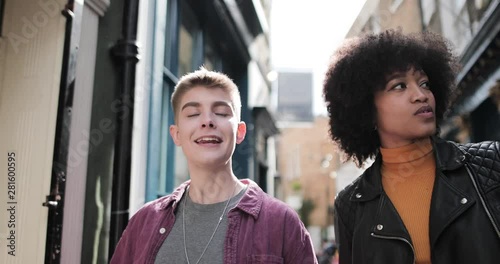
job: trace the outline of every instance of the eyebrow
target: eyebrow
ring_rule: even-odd
[[[193,107],[197,108],[200,107],[201,104],[198,102],[188,102],[182,106],[181,111],[188,107]],[[232,108],[230,104],[224,101],[217,101],[212,104],[212,107],[216,107],[223,106],[227,107]]]
[[[224,101],[217,101],[213,103],[213,107],[225,106],[226,107],[232,108],[230,104]]]
[[[392,80],[397,78],[401,78],[405,76],[406,74],[406,72],[399,71],[394,73],[393,73],[386,78],[386,83],[387,83]]]
[[[185,108],[190,107],[194,107],[198,108],[200,105],[200,103],[196,102],[189,102],[185,104],[184,104],[181,109],[182,112]]]

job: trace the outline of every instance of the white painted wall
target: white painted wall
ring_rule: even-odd
[[[136,67],[136,78],[134,108],[134,120],[132,136],[132,155],[130,192],[129,209],[129,218],[145,203],[145,199],[147,168],[148,140],[149,114],[151,90],[152,84],[157,85],[162,85],[163,81],[161,73],[155,77],[152,68],[153,45],[154,37],[155,1],[140,1],[139,6],[137,44],[139,47],[139,61]],[[158,1],[158,8],[165,8],[166,1]],[[155,38],[164,38],[164,35],[156,34]],[[160,54],[154,54],[158,56],[164,57]]]
[[[50,191],[50,185],[56,122],[66,20],[61,13],[65,0],[17,0],[15,1],[6,1],[3,34],[0,40],[0,190],[0,211],[0,263],[44,263],[48,208],[41,206]],[[15,168],[15,176],[11,185],[8,181],[8,167]],[[8,153],[15,153],[15,161],[11,159],[11,167],[8,163]],[[9,186],[15,186],[15,192],[8,193]],[[7,245],[15,243],[15,250]],[[7,211],[10,207],[14,210]]]

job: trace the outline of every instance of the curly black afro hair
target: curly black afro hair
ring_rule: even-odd
[[[450,97],[455,88],[455,79],[458,68],[457,60],[452,51],[451,44],[439,35],[430,32],[416,33],[405,35],[399,30],[388,30],[378,34],[368,34],[361,37],[346,40],[332,56],[323,85],[323,95],[326,102],[329,117],[330,133],[332,138],[346,154],[347,159],[352,159],[359,167],[369,158],[373,158],[378,152],[380,141],[378,133],[375,129],[376,121],[376,108],[374,102],[374,96],[375,92],[384,88],[389,74],[400,71],[405,71],[413,67],[423,70],[428,76],[431,89],[436,101],[435,117],[438,124],[443,118],[444,114],[448,108]]]

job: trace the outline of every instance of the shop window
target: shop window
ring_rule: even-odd
[[[151,99],[149,129],[148,158],[146,185],[146,201],[150,201],[167,194],[171,193],[174,187],[175,145],[169,134],[169,125],[173,123],[173,115],[170,104],[171,94],[178,79],[176,74],[177,70],[177,57],[178,53],[177,46],[178,38],[177,29],[179,28],[177,19],[179,10],[178,1],[156,1],[155,26],[156,34],[159,38],[157,45],[154,46],[153,57],[158,58],[158,62],[155,61],[153,65],[153,78],[151,84],[152,94]]]
[[[199,23],[197,18],[193,11],[185,1],[181,1],[181,11],[180,9],[181,22],[179,32],[179,61],[178,76],[181,76],[196,69],[198,65],[202,63],[201,59],[202,43],[202,35]]]
[[[208,35],[204,38],[206,39],[204,47],[204,61],[203,63],[206,69],[220,71],[222,70],[222,60],[219,54],[217,53],[209,36]]]
[[[179,47],[179,76],[181,76],[188,72],[190,72],[193,67],[192,57],[192,53],[193,45],[194,40],[188,29],[182,24],[179,31],[179,40],[180,44]]]

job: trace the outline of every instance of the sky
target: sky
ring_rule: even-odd
[[[351,0],[347,1],[339,0],[273,0],[271,9],[270,30],[271,62],[274,69],[298,70],[311,70],[313,74],[313,113],[317,115],[327,114],[321,93],[323,78],[330,57],[344,38],[366,0]]]

